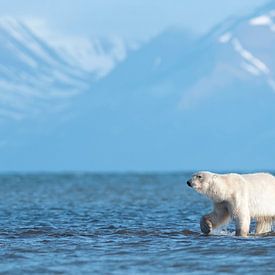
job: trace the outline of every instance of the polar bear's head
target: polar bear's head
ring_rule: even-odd
[[[225,199],[226,193],[226,189],[227,189],[223,179],[220,175],[209,172],[200,172],[193,174],[191,178],[187,181],[187,185],[191,187],[197,191],[199,193],[203,194],[216,201],[222,201]]]

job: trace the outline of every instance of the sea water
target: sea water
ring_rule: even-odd
[[[69,174],[13,174],[0,176],[0,272],[4,274],[147,274],[212,274],[216,273],[259,274],[275,272],[275,236],[270,235],[259,237],[251,236],[247,238],[235,237],[232,224],[226,231],[217,232],[209,237],[200,234],[199,223],[200,216],[211,210],[211,202],[197,193],[185,184],[190,174],[181,173],[167,174]]]

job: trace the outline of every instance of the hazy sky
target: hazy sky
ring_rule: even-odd
[[[9,119],[0,130],[0,171],[91,170],[95,171],[160,170],[182,170],[202,168],[229,169],[236,167],[240,169],[270,167],[274,164],[274,151],[272,146],[273,130],[266,118],[273,117],[274,107],[269,87],[275,77],[271,67],[267,74],[248,76],[240,65],[253,67],[262,66],[261,52],[265,58],[272,60],[274,50],[271,41],[273,23],[263,28],[270,36],[258,36],[249,28],[247,33],[243,33],[242,40],[248,48],[243,48],[240,43],[225,51],[222,45],[213,39],[209,56],[205,45],[195,47],[194,53],[190,48],[191,57],[184,59],[189,51],[188,44],[183,43],[186,37],[164,36],[165,42],[171,38],[171,44],[152,38],[171,26],[201,35],[230,16],[236,17],[246,15],[269,1],[261,0],[89,0],[0,0],[0,24],[2,28],[0,51],[0,87],[0,116]],[[181,95],[191,92],[194,97],[208,97],[208,91],[213,91],[213,103],[210,99],[201,109],[179,110],[178,105]],[[31,29],[30,33],[15,20],[5,18],[5,16],[21,20]],[[113,70],[122,60],[126,60],[111,77],[103,77]],[[129,46],[140,45],[140,51],[136,52],[129,50]],[[102,82],[97,85],[94,80],[100,77]],[[144,44],[150,37],[154,43]],[[241,105],[234,102],[242,100],[248,95]],[[260,86],[260,95],[254,91]],[[230,53],[225,58],[221,52]],[[235,72],[241,72],[241,79]],[[250,97],[253,91],[255,98]],[[98,40],[94,36],[102,36]],[[269,107],[263,107],[267,102]],[[10,123],[12,117],[14,124]]]
[[[79,0],[75,1],[69,0],[45,0],[41,1],[33,0],[1,0],[0,5],[0,14],[4,16],[12,16],[30,19],[42,19],[46,21],[49,26],[65,33],[81,35],[103,35],[114,34],[119,35],[127,39],[145,39],[158,33],[169,26],[176,26],[180,28],[184,28],[200,33],[207,31],[215,24],[232,15],[236,16],[242,14],[249,12],[258,6],[262,5],[269,1],[263,0],[232,0],[228,1],[224,0],[194,0],[190,1],[184,0],[177,0],[169,1],[160,0],[156,1],[140,0]]]

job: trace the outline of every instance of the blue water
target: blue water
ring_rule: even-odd
[[[175,273],[212,274],[217,272],[243,274],[259,274],[275,272],[275,237],[271,235],[263,237],[238,238],[234,236],[234,227],[207,237],[200,234],[199,225],[200,216],[212,208],[209,201],[196,193],[185,184],[189,174],[161,174],[157,175],[141,174],[102,175],[84,174],[42,174],[40,175],[0,175],[0,271],[9,274],[33,273],[38,274],[89,274],[93,273],[108,274],[171,274]]]

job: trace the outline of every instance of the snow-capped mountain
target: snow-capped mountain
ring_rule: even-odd
[[[275,127],[273,120],[275,113],[275,54],[274,50],[275,40],[274,24],[275,20],[275,4],[271,3],[242,18],[232,18],[221,23],[203,37],[195,37],[182,31],[168,30],[144,44],[134,51],[127,51],[127,47],[121,42],[113,42],[112,46],[97,46],[90,42],[97,56],[102,53],[105,57],[98,62],[87,59],[91,52],[85,54],[87,58],[76,57],[83,51],[74,51],[59,43],[57,38],[41,40],[33,29],[27,31],[35,42],[25,44],[22,51],[22,42],[10,31],[2,31],[1,40],[6,41],[11,40],[25,55],[25,49],[32,61],[27,61],[18,54],[11,54],[9,47],[1,47],[0,51],[3,58],[3,70],[11,67],[16,77],[11,72],[7,72],[9,84],[28,85],[35,96],[10,87],[11,93],[17,100],[23,94],[23,99],[29,99],[34,108],[47,103],[52,108],[54,104],[67,102],[71,104],[66,111],[61,110],[57,115],[46,115],[41,119],[23,119],[17,124],[3,124],[0,161],[2,170],[120,170],[231,169],[275,169],[275,149],[273,145],[275,138]],[[37,43],[50,57],[40,56],[35,47],[30,48],[31,43]],[[34,84],[30,84],[22,78],[16,80],[24,69]],[[43,99],[50,94],[56,93],[63,96],[50,96],[50,102]],[[35,68],[31,65],[34,60],[39,65]],[[63,77],[56,75],[56,69]],[[3,108],[8,105],[3,100]],[[54,63],[48,62],[48,58],[52,59]],[[45,78],[53,80],[48,83]]]
[[[91,83],[107,75],[116,65],[126,57],[126,47],[124,43],[121,39],[115,37],[108,39],[90,39],[79,37],[68,37],[55,34],[45,30],[41,31],[36,25],[31,22],[21,22],[11,18],[1,18],[0,24],[0,120],[9,119],[19,120],[36,116],[42,113],[55,113],[63,110],[69,102],[68,99],[73,97],[91,88]]]

